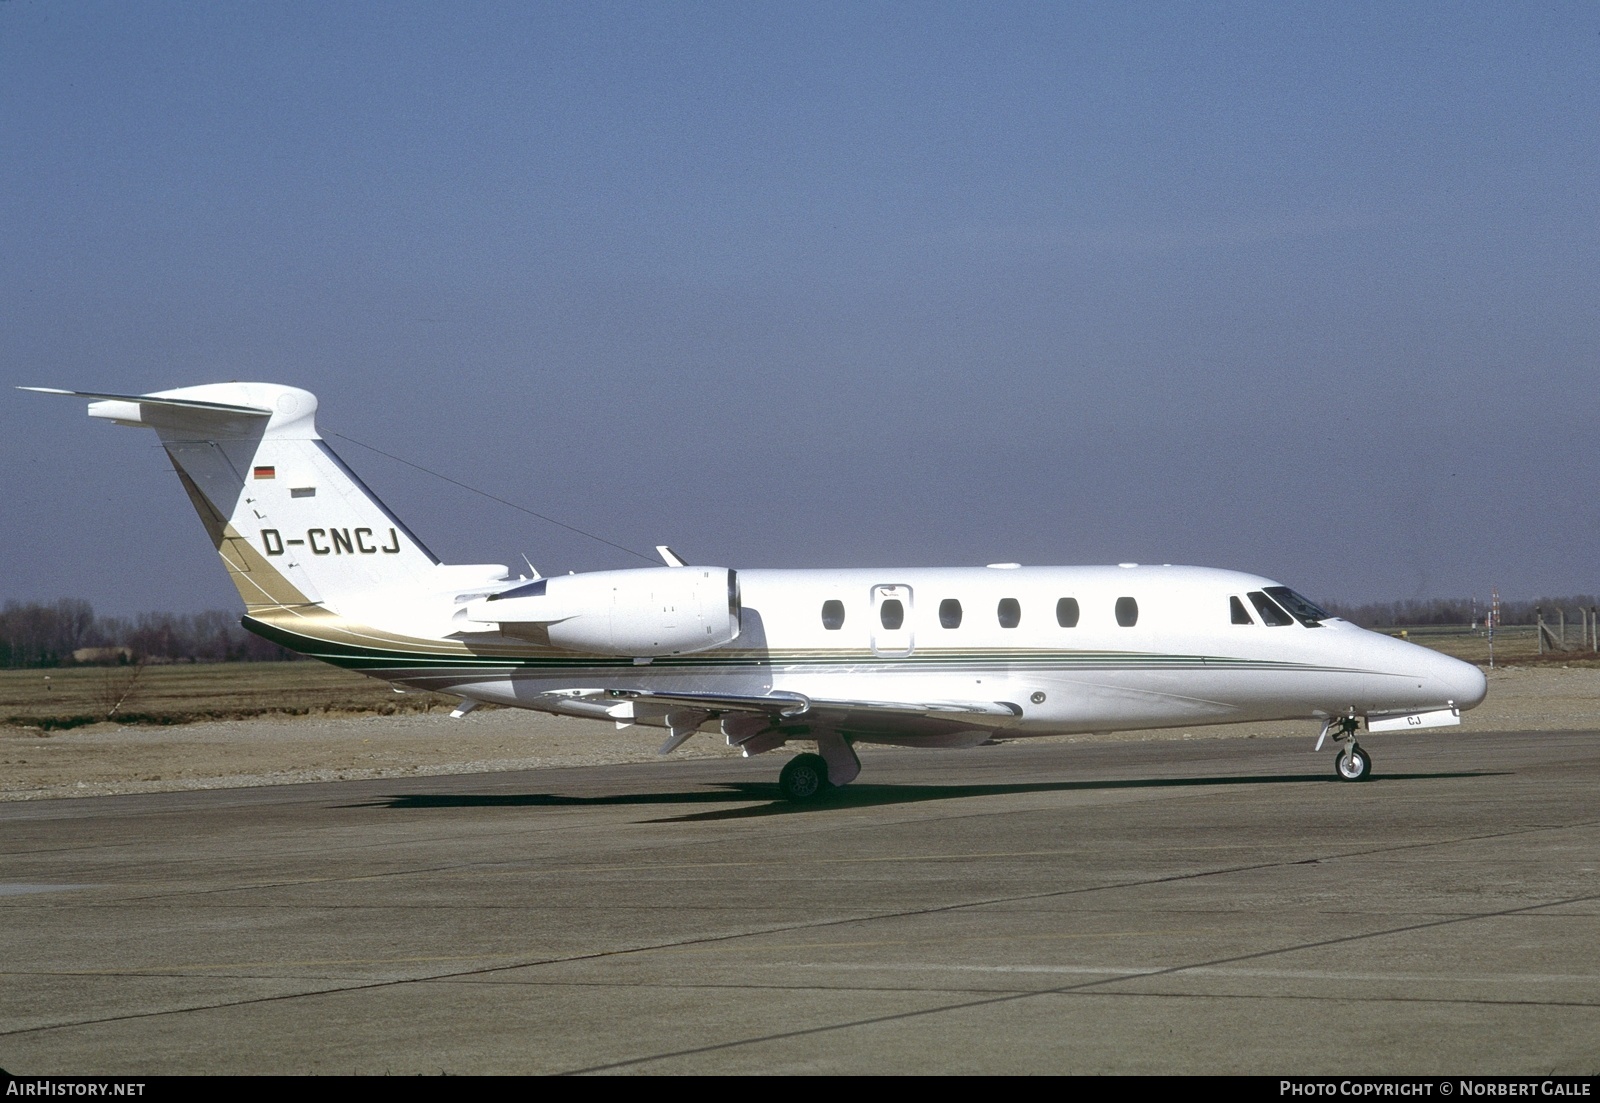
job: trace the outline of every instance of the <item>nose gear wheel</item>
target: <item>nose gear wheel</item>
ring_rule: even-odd
[[[1347,781],[1365,781],[1371,774],[1371,758],[1367,751],[1352,740],[1348,745],[1337,753],[1335,763],[1336,772],[1340,779]]]

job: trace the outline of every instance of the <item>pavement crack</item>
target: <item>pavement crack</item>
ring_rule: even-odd
[[[1402,925],[1377,930],[1163,968],[1128,976],[1115,976],[1021,993],[1008,993],[997,996],[795,1030],[779,1032],[568,1070],[566,1076],[618,1070],[658,1061],[722,1051],[729,1049],[900,1021],[1054,995],[1069,994],[1120,983],[1173,975],[1200,968],[1222,966],[1284,954],[1339,945],[1438,927],[1509,916],[1525,912],[1600,899],[1600,892],[1510,909]]]
[[[378,990],[405,985],[488,976],[529,968],[597,961],[784,933],[966,911],[1000,905],[1162,885],[1305,864],[1304,859],[1283,859],[1130,880],[784,924],[608,949],[582,954],[525,960],[441,973],[309,988],[300,991],[28,1026],[0,1032],[0,1037],[13,1037],[55,1030],[279,1002],[303,998]],[[854,1021],[743,1039],[572,1070],[576,1073],[594,1072],[804,1035],[1125,982],[1128,976],[1104,979]],[[1469,914],[1140,973],[1145,978],[1405,932],[1522,913],[1600,898],[1597,893],[1492,912]],[[1587,827],[1600,821],[1585,821],[1371,847],[1325,855],[1317,861],[1347,859],[1525,835],[1529,833]],[[360,878],[302,879],[297,884],[386,879],[414,871],[394,871]],[[506,862],[465,863],[468,868],[487,868]],[[275,881],[248,886],[253,889],[275,886]],[[458,867],[429,867],[432,872]]]

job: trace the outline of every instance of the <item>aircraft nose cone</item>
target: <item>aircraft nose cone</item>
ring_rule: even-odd
[[[1484,700],[1487,690],[1487,681],[1484,672],[1475,665],[1440,655],[1442,660],[1441,667],[1436,676],[1444,686],[1446,698],[1454,702],[1456,707],[1462,710],[1474,708]]]

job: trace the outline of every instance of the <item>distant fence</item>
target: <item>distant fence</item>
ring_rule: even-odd
[[[1430,599],[1379,603],[1356,604],[1336,601],[1320,601],[1321,605],[1331,613],[1366,628],[1389,629],[1437,626],[1455,628],[1471,625],[1482,625],[1490,613],[1488,600],[1458,599]],[[1540,616],[1553,623],[1563,616],[1571,622],[1582,623],[1582,612],[1600,606],[1600,595],[1581,594],[1563,597],[1542,597],[1527,601],[1501,600],[1496,630],[1514,626],[1536,627]]]
[[[1569,645],[1566,609],[1558,607],[1555,611],[1556,622],[1553,626],[1547,622],[1543,607],[1536,609],[1536,627],[1539,653],[1550,651],[1564,652],[1574,650],[1600,652],[1600,607],[1593,605],[1579,610],[1581,621],[1581,634],[1578,641]]]
[[[1591,618],[1588,645],[1580,639],[1583,620],[1582,616],[1568,620],[1565,647],[1562,643],[1559,618],[1541,628],[1536,617],[1532,624],[1503,625],[1495,628],[1491,637],[1484,622],[1450,625],[1419,625],[1384,627],[1375,630],[1422,645],[1483,666],[1539,662],[1569,662],[1587,666],[1600,664],[1600,652],[1593,649],[1594,623]]]

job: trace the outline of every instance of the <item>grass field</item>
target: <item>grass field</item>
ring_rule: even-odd
[[[0,671],[0,724],[57,731],[110,720],[122,724],[179,724],[203,720],[236,719],[273,714],[299,715],[412,713],[454,708],[457,699],[439,694],[398,694],[383,682],[314,662],[182,664],[138,667],[81,667]],[[1577,632],[1569,632],[1570,651],[1539,656],[1534,628],[1518,626],[1496,630],[1494,656],[1496,666],[1545,665],[1600,667],[1600,655],[1577,649]],[[1489,664],[1488,638],[1463,627],[1444,626],[1404,629],[1408,640],[1481,665]]]
[[[186,664],[113,667],[81,667],[0,671],[0,723],[50,729],[70,728],[109,720],[125,724],[173,724],[214,719],[233,719],[271,714],[305,715],[337,713],[390,714],[455,707],[456,698],[433,694],[396,694],[387,683],[316,662]]]
[[[1600,655],[1581,647],[1581,629],[1569,624],[1567,638],[1568,650],[1540,654],[1534,626],[1509,626],[1496,629],[1494,637],[1494,661],[1496,665],[1554,664],[1576,666],[1600,666]],[[1490,662],[1489,641],[1486,635],[1463,626],[1423,626],[1406,629],[1383,630],[1386,634],[1397,637],[1403,635],[1410,641],[1486,667]]]

